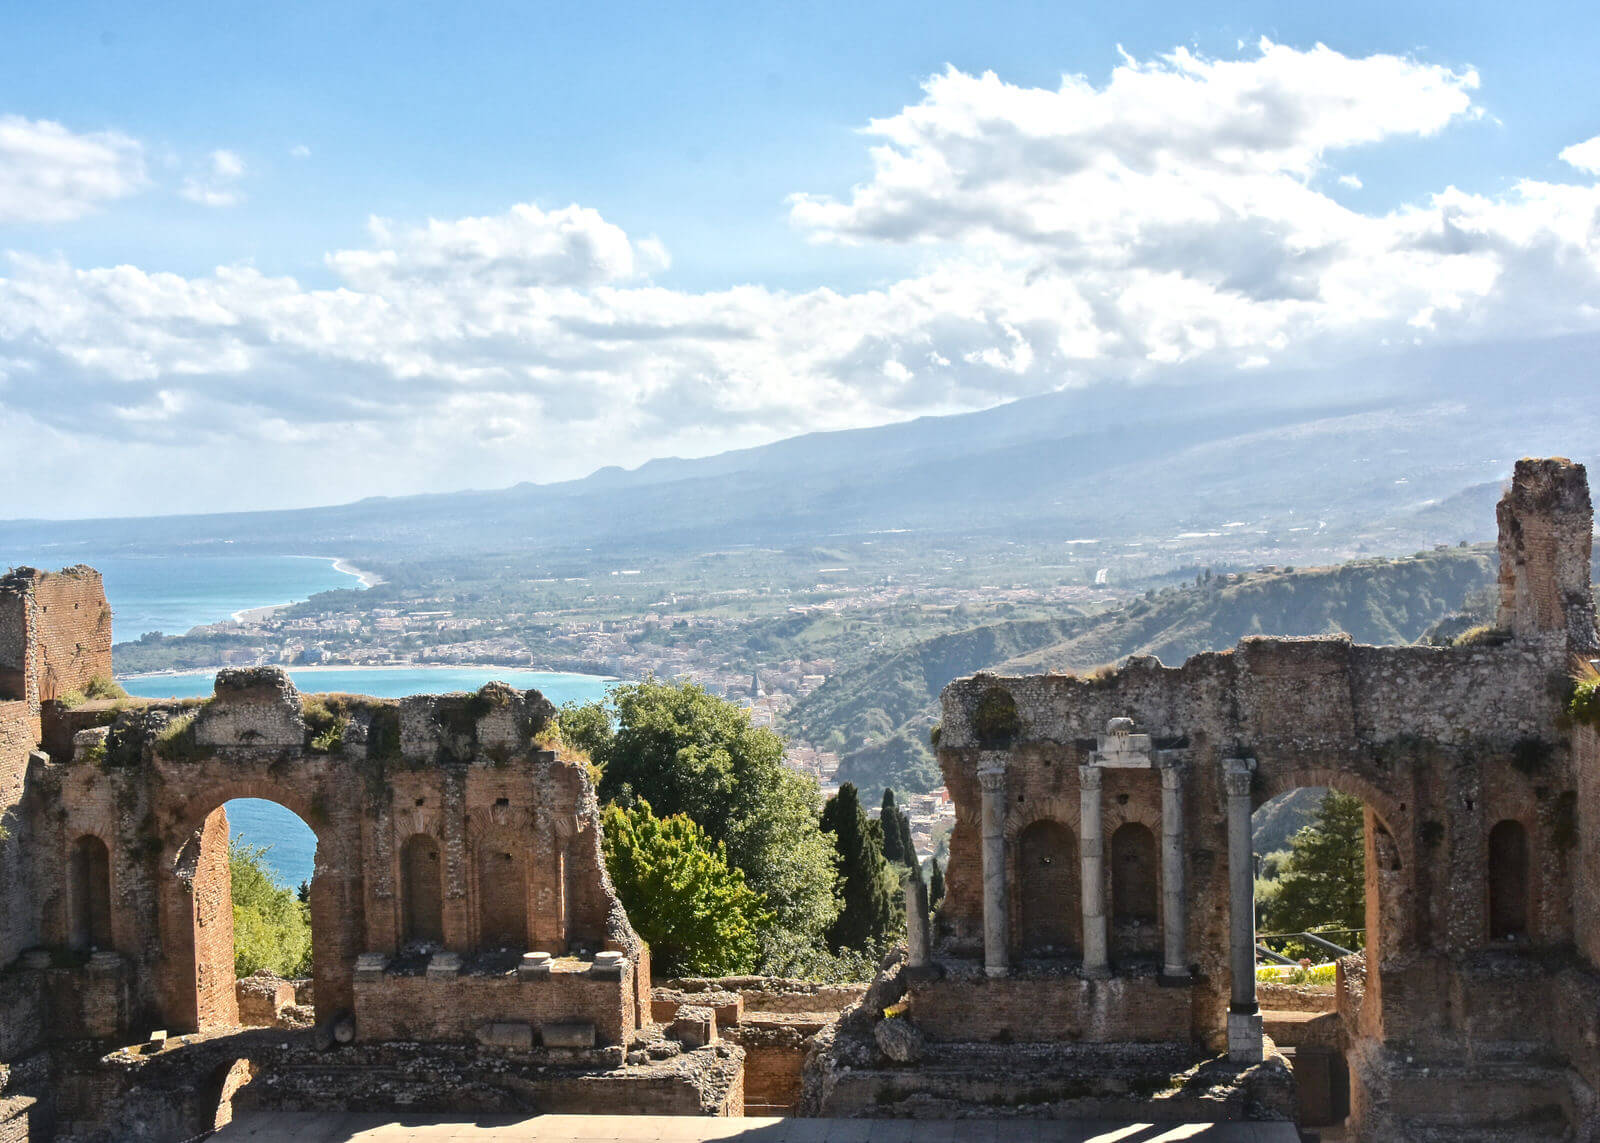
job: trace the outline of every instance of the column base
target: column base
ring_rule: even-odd
[[[1002,978],[1009,975],[1010,969],[1008,965],[985,965],[985,971],[986,975],[991,978]]]
[[[1158,985],[1162,987],[1188,987],[1194,983],[1194,977],[1191,971],[1186,967],[1175,971],[1167,966],[1157,978]]]
[[[1085,978],[1093,980],[1101,980],[1110,979],[1113,975],[1109,964],[1102,965],[1084,965],[1083,974]]]
[[[1231,1061],[1239,1063],[1260,1063],[1264,1058],[1262,1017],[1259,1013],[1249,1014],[1229,1011],[1227,1019],[1228,1053]]]

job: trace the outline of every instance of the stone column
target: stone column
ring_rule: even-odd
[[[1005,976],[1009,971],[1007,903],[1004,824],[1006,810],[1005,787],[1005,765],[1003,760],[981,764],[978,774],[982,790],[981,811],[985,967],[990,977]]]
[[[907,968],[912,971],[927,970],[931,964],[931,936],[927,888],[920,874],[915,872],[905,878],[904,892],[907,920],[907,943],[908,947]]]
[[[1258,1062],[1263,1059],[1262,1022],[1256,998],[1255,958],[1254,869],[1251,824],[1251,783],[1255,760],[1232,758],[1224,760],[1229,852],[1231,1001],[1228,1019],[1229,1058],[1241,1063]]]
[[[1104,875],[1104,846],[1101,805],[1103,772],[1095,765],[1080,765],[1080,841],[1083,962],[1085,974],[1092,977],[1110,976],[1105,908]]]
[[[1185,769],[1181,764],[1165,764],[1160,769],[1162,788],[1162,834],[1164,975],[1172,979],[1187,978],[1189,974],[1186,949],[1186,927],[1184,849],[1184,810],[1183,781]]]

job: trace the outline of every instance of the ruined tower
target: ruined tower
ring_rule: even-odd
[[[1520,640],[1565,641],[1567,651],[1580,652],[1600,649],[1596,639],[1595,612],[1590,586],[1593,516],[1585,467],[1564,458],[1524,459],[1517,461],[1512,480],[1497,507],[1500,558],[1498,624]]]

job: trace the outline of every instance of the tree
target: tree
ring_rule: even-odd
[[[685,814],[658,819],[645,799],[638,799],[631,808],[610,804],[603,813],[605,861],[613,883],[635,929],[650,945],[654,963],[666,973],[714,976],[754,972],[761,954],[760,932],[769,921],[762,896],[749,888],[741,871],[728,865],[725,845],[715,843]]]
[[[901,838],[901,848],[904,854],[905,863],[909,866],[920,867],[920,861],[918,857],[914,839],[912,835],[908,811],[900,811],[897,816]]]
[[[1308,931],[1318,927],[1359,930],[1365,926],[1365,895],[1364,808],[1361,800],[1329,789],[1312,821],[1292,836],[1288,855],[1281,863],[1277,892],[1266,902],[1262,924],[1267,930],[1283,932]]]
[[[930,908],[937,908],[942,901],[945,892],[944,877],[936,856],[932,861],[932,866],[929,881],[929,902]]]
[[[604,701],[566,707],[559,724],[564,741],[586,752],[601,771],[600,796],[628,808],[642,794],[662,817],[685,813],[713,842],[726,845],[728,864],[742,872],[749,888],[763,896],[770,916],[762,937],[769,961],[818,944],[838,913],[831,846],[818,829],[819,794],[815,781],[783,766],[784,741],[770,730],[753,726],[748,711],[689,682],[667,683],[651,678],[613,688]]]
[[[312,944],[308,905],[297,899],[296,891],[276,884],[266,860],[268,846],[251,846],[236,838],[230,842],[229,860],[234,926],[235,975],[242,978],[264,968],[286,978],[305,977],[311,973]]]
[[[828,929],[828,941],[836,948],[864,948],[883,942],[894,922],[893,902],[885,878],[886,863],[872,823],[861,809],[854,784],[845,783],[824,809],[820,828],[834,836],[838,891],[842,904],[838,918]]]
[[[885,787],[882,798],[880,818],[884,840],[883,855],[886,861],[901,863],[906,860],[899,814],[892,788]]]

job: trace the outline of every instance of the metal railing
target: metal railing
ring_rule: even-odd
[[[1335,958],[1353,955],[1359,950],[1344,947],[1325,938],[1330,935],[1364,935],[1364,930],[1353,929],[1349,930],[1324,930],[1320,933],[1306,932],[1292,932],[1257,934],[1256,949],[1258,959],[1264,958],[1276,964],[1294,966],[1299,964],[1299,960],[1285,956],[1269,947],[1265,942],[1269,940],[1297,940],[1314,946],[1331,954]]]

